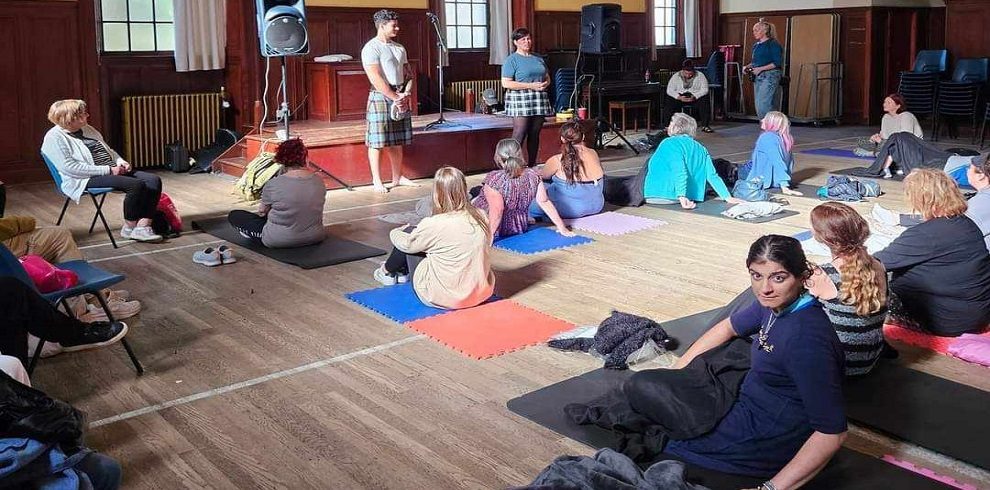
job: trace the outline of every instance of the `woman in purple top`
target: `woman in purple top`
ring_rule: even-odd
[[[515,139],[503,139],[497,145],[494,159],[499,168],[488,173],[483,183],[481,193],[471,202],[474,206],[487,212],[490,228],[494,236],[503,238],[526,231],[529,223],[528,208],[535,198],[536,202],[553,223],[560,234],[570,237],[575,234],[567,229],[550,199],[538,173],[525,165],[522,159],[521,145]]]

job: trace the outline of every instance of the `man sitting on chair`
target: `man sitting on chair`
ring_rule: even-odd
[[[704,74],[697,72],[691,60],[685,60],[680,71],[673,74],[668,83],[666,92],[669,98],[664,101],[664,125],[668,124],[673,113],[680,111],[685,107],[691,107],[695,110],[693,115],[701,124],[701,131],[708,133],[714,132],[710,127],[710,108],[711,100],[707,96],[709,92],[708,81]]]

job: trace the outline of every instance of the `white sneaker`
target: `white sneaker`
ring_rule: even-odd
[[[404,284],[408,282],[408,275],[404,274],[400,275],[397,275],[396,278],[398,284]]]
[[[131,239],[134,228],[129,227],[125,225],[121,228],[120,235],[121,237],[125,239]]]
[[[899,168],[898,168],[895,173],[898,175],[904,175],[904,173],[903,169]]]
[[[376,281],[386,286],[391,286],[397,284],[397,278],[394,276],[386,272],[383,267],[379,267],[374,271],[373,276]]]
[[[108,306],[115,320],[119,320],[129,318],[138,314],[141,310],[142,306],[138,300],[131,301],[108,301]],[[86,312],[77,318],[84,323],[91,323],[101,321],[109,321],[106,313],[100,305],[88,304]]]
[[[223,264],[222,257],[220,251],[211,247],[205,249],[194,253],[192,258],[193,262],[209,267],[217,266]]]
[[[220,255],[221,263],[224,264],[228,264],[237,262],[237,259],[233,255],[233,250],[226,245],[220,245],[217,249]]]
[[[155,233],[150,226],[145,226],[141,227],[135,227],[129,234],[128,238],[141,242],[159,242],[163,240],[162,236]],[[124,231],[122,229],[122,237]]]

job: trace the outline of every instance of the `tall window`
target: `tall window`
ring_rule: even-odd
[[[488,47],[488,9],[487,0],[444,0],[445,10],[446,38],[449,49],[484,49]]]
[[[103,52],[141,52],[174,51],[173,0],[100,0],[100,22]]]
[[[653,0],[654,30],[655,42],[657,46],[670,46],[676,44],[676,28],[677,0]]]

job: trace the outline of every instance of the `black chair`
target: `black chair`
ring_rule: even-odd
[[[554,75],[553,84],[555,108],[558,111],[571,107],[570,100],[575,87],[575,70],[572,68],[559,68]]]
[[[957,118],[968,118],[972,121],[973,139],[974,145],[976,137],[977,107],[981,84],[969,82],[944,81],[939,84],[936,111],[933,118],[932,133],[932,140],[937,142],[943,118],[947,116]]]
[[[939,77],[939,73],[931,71],[927,72],[919,72],[908,71],[900,73],[900,81],[897,92],[905,98],[906,109],[916,115],[933,114],[935,111]]]
[[[706,76],[710,91],[710,120],[714,120],[715,106],[715,102],[721,99],[721,93],[724,88],[723,80],[723,76],[725,61],[725,54],[719,50],[715,50],[710,56],[706,65],[707,66],[695,68],[700,72]]]
[[[990,103],[987,103],[986,106],[983,119],[980,130],[980,150],[982,150],[985,142],[985,132],[988,120],[990,120]]]

